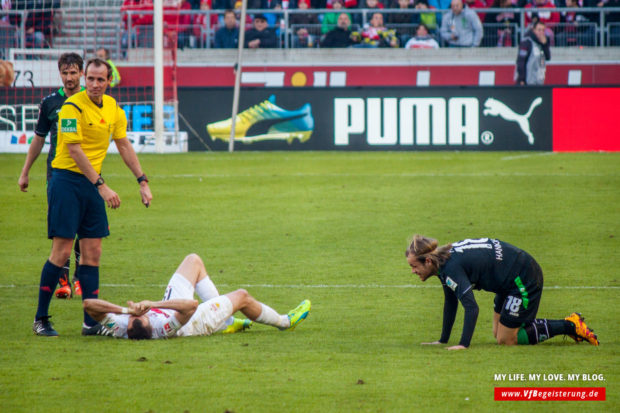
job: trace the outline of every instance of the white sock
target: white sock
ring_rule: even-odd
[[[205,302],[220,295],[216,287],[208,275],[198,282],[195,286],[195,290],[201,301]]]
[[[285,329],[290,327],[290,321],[287,315],[282,315],[278,314],[275,310],[266,305],[261,302],[262,311],[258,318],[255,321],[259,323],[273,326],[281,329]]]

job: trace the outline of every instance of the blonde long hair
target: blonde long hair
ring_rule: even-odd
[[[413,255],[423,265],[428,257],[430,259],[435,269],[437,269],[447,261],[450,257],[450,250],[453,244],[448,244],[438,247],[438,241],[435,239],[423,236],[419,234],[415,234],[411,243],[405,253],[406,257]]]

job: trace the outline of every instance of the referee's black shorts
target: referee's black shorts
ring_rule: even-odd
[[[81,238],[103,238],[109,236],[109,229],[104,200],[101,197],[96,187],[82,174],[67,170],[53,169],[51,179],[48,184],[48,238],[58,237],[74,239],[76,234]]]

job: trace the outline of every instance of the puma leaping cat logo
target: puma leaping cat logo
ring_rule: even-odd
[[[486,116],[499,116],[507,121],[512,121],[516,122],[527,137],[530,144],[534,144],[534,137],[530,129],[529,119],[534,109],[542,103],[542,97],[537,97],[531,104],[529,110],[523,115],[516,113],[502,102],[490,97],[485,101],[483,113]]]

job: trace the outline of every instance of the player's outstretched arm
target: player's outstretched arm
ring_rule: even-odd
[[[139,306],[135,305],[131,302],[129,302],[129,307],[123,307],[101,299],[85,299],[83,302],[83,308],[92,318],[99,322],[104,319],[107,313],[122,314],[127,314],[136,316],[140,316],[147,312],[149,309],[144,310]]]
[[[124,162],[134,175],[137,178],[144,176],[140,163],[131,143],[127,137],[120,139],[116,139],[115,143]],[[148,180],[142,180],[140,183],[140,191],[142,202],[147,208],[149,206],[152,199],[153,198],[148,184]]]

